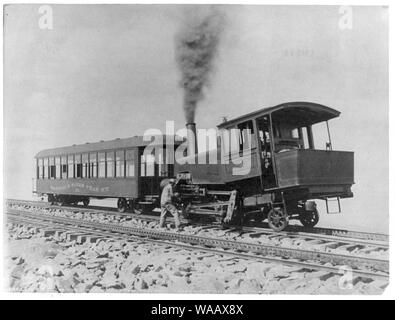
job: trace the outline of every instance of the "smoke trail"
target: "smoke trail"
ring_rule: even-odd
[[[216,55],[220,38],[224,25],[224,15],[217,7],[211,6],[209,7],[195,7],[191,10],[186,12],[185,21],[176,39],[176,59],[181,72],[181,79],[180,84],[184,91],[184,98],[183,105],[187,123],[194,122],[195,112],[198,102],[204,98],[203,90],[209,86],[209,81],[210,75],[213,69],[213,62]]]

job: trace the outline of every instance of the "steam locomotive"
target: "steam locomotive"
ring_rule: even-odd
[[[50,202],[62,204],[83,202],[87,206],[90,198],[118,198],[118,210],[122,212],[129,210],[138,214],[158,206],[160,195],[160,181],[176,176],[177,204],[187,219],[205,216],[215,219],[224,224],[243,224],[246,219],[257,222],[266,220],[273,230],[280,231],[287,227],[290,219],[298,219],[305,227],[313,227],[320,221],[315,199],[321,199],[327,202],[335,200],[340,212],[340,199],[354,196],[350,188],[354,183],[353,152],[332,150],[328,121],[339,116],[340,112],[320,104],[308,102],[291,102],[259,110],[234,119],[228,120],[218,125],[217,149],[198,153],[195,123],[187,123],[187,154],[182,160],[171,163],[156,160],[158,155],[145,153],[148,144],[142,136],[41,151],[35,156],[37,169],[35,191],[40,196],[46,196]],[[329,140],[323,150],[316,149],[314,143],[313,124],[326,123]],[[170,149],[166,139],[161,140],[162,157],[167,157]],[[176,147],[186,142],[173,140]]]

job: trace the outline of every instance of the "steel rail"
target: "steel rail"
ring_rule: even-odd
[[[295,238],[296,237],[310,240],[315,239],[331,242],[335,241],[342,242],[346,245],[350,244],[379,247],[386,250],[389,248],[387,235],[362,232],[319,228],[309,228],[310,232],[306,232],[306,228],[292,225],[290,225],[286,230],[279,232],[274,231],[268,228],[258,227],[243,226],[241,232],[249,232],[259,234],[273,235],[278,238],[285,237]],[[7,203],[10,204],[18,204],[22,203],[26,205],[37,206],[42,208],[68,210],[72,212],[82,212],[94,214],[104,214],[119,215],[128,218],[134,218],[149,221],[158,221],[160,217],[156,216],[126,213],[121,213],[109,210],[88,208],[69,206],[62,206],[50,205],[47,203],[24,200],[19,200],[9,199]],[[193,225],[199,226],[199,223],[194,223]],[[174,220],[171,217],[170,221]]]
[[[309,262],[285,259],[280,257],[269,257],[258,254],[251,254],[234,251],[224,251],[224,250],[193,245],[176,242],[172,242],[161,240],[137,237],[137,236],[122,234],[106,231],[99,232],[89,228],[77,227],[68,225],[66,226],[58,223],[48,222],[43,222],[36,217],[34,218],[28,218],[18,215],[12,214],[8,216],[9,221],[16,224],[20,223],[33,225],[45,228],[53,228],[60,229],[66,232],[70,231],[88,233],[91,235],[101,237],[110,237],[114,239],[131,240],[141,243],[154,243],[160,245],[169,245],[190,251],[197,251],[215,254],[222,256],[230,256],[236,259],[253,260],[260,260],[271,263],[279,263],[291,267],[298,267],[318,271],[323,271],[337,275],[342,275],[344,274],[338,267],[325,265]],[[375,272],[358,270],[353,270],[353,277],[365,277],[375,279],[388,279],[388,275]]]
[[[254,234],[263,234],[272,236],[279,239],[284,238],[298,238],[306,240],[321,240],[328,243],[332,242],[336,242],[341,243],[344,245],[356,245],[371,246],[381,248],[385,250],[389,250],[389,246],[388,242],[377,241],[361,239],[357,239],[349,237],[333,236],[324,234],[316,233],[309,233],[301,231],[289,231],[287,230],[279,232],[269,229],[265,229],[257,227],[243,227],[242,232],[251,232],[251,236],[255,237]]]
[[[314,261],[319,261],[322,263],[329,263],[333,265],[346,265],[353,269],[358,269],[365,268],[385,272],[389,272],[389,260],[375,259],[353,255],[347,255],[300,249],[288,248],[262,244],[253,244],[245,242],[239,242],[214,238],[210,238],[173,232],[166,232],[155,229],[150,229],[116,225],[117,224],[93,222],[79,219],[67,218],[35,213],[29,213],[23,210],[7,209],[7,214],[23,215],[32,218],[36,217],[45,221],[52,221],[69,225],[92,228],[100,230],[122,233],[129,235],[134,235],[140,237],[144,237],[162,240],[177,241],[197,245],[207,246],[217,248],[219,247],[226,250],[232,250],[255,253],[267,256],[280,256],[286,259],[294,259]]]

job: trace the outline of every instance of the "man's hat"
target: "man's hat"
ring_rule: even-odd
[[[160,188],[163,189],[168,183],[169,185],[169,179],[165,178],[167,179],[163,179],[160,183]]]

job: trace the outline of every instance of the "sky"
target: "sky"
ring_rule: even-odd
[[[185,123],[182,105],[182,91],[179,85],[180,76],[175,57],[175,36],[180,29],[185,18],[185,6],[175,5],[51,5],[53,16],[53,29],[41,29],[38,22],[41,16],[38,5],[9,5],[4,8],[4,185],[5,198],[31,199],[34,173],[33,156],[41,149],[141,135],[148,128],[165,129],[165,120],[174,120],[177,128],[183,128]],[[266,107],[290,101],[308,101],[320,103],[339,110],[342,115],[330,122],[332,142],[335,150],[355,151],[355,173],[354,198],[342,200],[343,213],[339,215],[327,215],[321,203],[321,226],[346,227],[355,229],[388,233],[388,8],[376,6],[351,7],[352,20],[343,28],[344,10],[336,6],[222,6],[227,21],[220,43],[209,88],[205,88],[205,98],[198,106],[195,120],[198,128],[211,128],[220,123],[223,116],[231,118]]]

